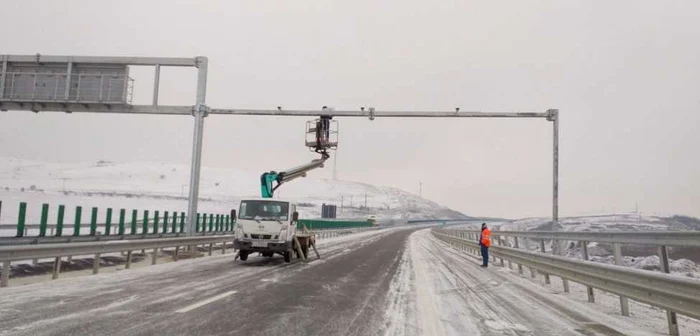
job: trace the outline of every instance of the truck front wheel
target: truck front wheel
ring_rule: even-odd
[[[288,263],[291,262],[292,254],[292,252],[291,251],[287,251],[283,253],[284,259],[284,261]]]
[[[240,251],[239,254],[239,256],[242,261],[246,261],[248,257],[248,251]]]

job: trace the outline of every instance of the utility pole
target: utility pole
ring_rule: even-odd
[[[419,183],[419,195],[422,199],[422,184],[423,184],[421,180]]]
[[[367,193],[365,193],[365,200],[364,205],[366,213],[367,212],[369,212],[367,206]]]

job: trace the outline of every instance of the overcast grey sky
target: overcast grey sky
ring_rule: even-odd
[[[189,57],[202,55],[210,57],[207,105],[219,108],[256,108],[319,109],[325,104],[342,110],[374,105],[378,110],[436,110],[535,111],[557,108],[561,110],[561,215],[632,210],[636,201],[643,212],[681,213],[700,216],[700,172],[698,165],[700,109],[700,1],[364,1],[103,1],[3,0],[0,27],[0,54],[124,55]],[[551,123],[541,120],[393,120],[340,119],[341,141],[338,165],[339,178],[399,187],[417,193],[420,180],[424,182],[424,196],[466,213],[510,217],[551,215]],[[137,161],[190,163],[192,117],[176,117],[0,112],[0,156],[52,161]],[[206,119],[204,166],[235,167],[257,171],[285,169],[316,158],[303,147],[304,119],[212,116]],[[163,69],[161,103],[193,105],[195,72],[191,69]],[[135,68],[136,102],[149,103],[152,86],[152,70]],[[332,168],[311,173],[319,177],[330,177]]]

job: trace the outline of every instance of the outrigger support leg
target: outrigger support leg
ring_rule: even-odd
[[[296,249],[298,254],[301,258],[303,261],[307,261],[307,259],[302,250],[301,245],[297,237],[295,236],[293,239],[295,246],[296,244]]]

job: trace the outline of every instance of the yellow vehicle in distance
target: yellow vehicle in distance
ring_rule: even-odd
[[[367,221],[371,222],[373,226],[376,226],[377,224],[377,216],[375,215],[369,215],[367,219]]]

